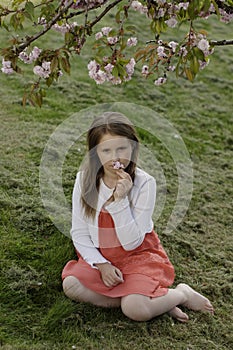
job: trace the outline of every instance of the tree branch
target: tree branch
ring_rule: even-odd
[[[72,5],[73,4],[73,0],[70,0],[67,4],[66,6],[65,6],[61,9],[58,8],[59,10],[57,14],[47,25],[45,29],[34,35],[28,38],[25,43],[20,44],[18,48],[17,49],[17,53],[19,53],[21,52],[33,42],[50,30],[51,28],[60,18]]]
[[[90,23],[89,26],[91,28],[103,18],[110,10],[123,0],[115,0],[114,2],[107,6],[103,12],[98,16],[97,16],[95,20]]]
[[[218,41],[212,40],[208,43],[210,43],[210,45],[216,46],[220,46],[233,45],[233,40],[220,40]]]

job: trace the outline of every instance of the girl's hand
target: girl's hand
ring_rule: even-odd
[[[104,284],[108,287],[113,287],[119,284],[124,282],[122,273],[121,272],[119,269],[109,263],[101,263],[99,264],[95,264],[95,266],[97,266],[101,274],[102,279]]]
[[[118,169],[120,170],[117,170],[118,179],[114,193],[114,200],[118,201],[119,200],[125,198],[132,187],[133,183],[131,178],[130,175],[123,170],[122,169]]]

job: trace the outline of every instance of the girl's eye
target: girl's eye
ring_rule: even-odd
[[[120,151],[125,150],[126,150],[126,147],[120,147],[119,149]]]
[[[102,152],[107,153],[111,150],[108,149],[103,149]]]

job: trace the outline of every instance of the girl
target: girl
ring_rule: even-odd
[[[138,321],[145,321],[167,312],[174,318],[182,322],[188,322],[188,316],[177,306],[181,305],[193,310],[201,310],[213,313],[213,308],[209,300],[185,284],[179,284],[175,289],[169,288],[174,282],[174,269],[165,252],[153,227],[152,215],[154,208],[156,192],[156,184],[154,178],[136,166],[139,145],[135,130],[130,122],[124,115],[114,112],[107,112],[95,119],[90,128],[87,136],[88,150],[87,160],[82,170],[77,175],[73,193],[72,227],[71,232],[72,239],[79,259],[69,261],[64,268],[62,275],[64,292],[72,300],[91,303],[98,306],[107,307],[121,307],[123,313],[131,319]]]

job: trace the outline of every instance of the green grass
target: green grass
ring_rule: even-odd
[[[232,91],[232,80],[233,60],[230,47],[217,48],[209,66],[199,74],[198,79],[192,84],[182,79],[178,80],[171,78],[168,84],[159,88],[154,86],[153,82],[142,79],[139,74],[125,86],[98,85],[88,78],[86,67],[88,53],[74,61],[74,68],[71,76],[62,78],[56,87],[51,88],[41,109],[28,106],[22,109],[21,100],[23,89],[21,85],[22,77],[0,75],[1,161],[1,255],[0,296],[1,300],[0,319],[0,345],[2,350],[53,350],[68,350],[74,348],[81,350],[126,350],[133,349],[188,350],[227,350],[233,348],[233,336],[232,332],[233,314],[232,309],[233,287],[232,273],[233,249],[231,204],[232,196]],[[99,103],[115,101],[130,102],[149,107],[168,119],[181,134],[190,153],[194,170],[194,187],[192,200],[185,218],[172,235],[165,234],[163,229],[176,198],[177,184],[176,169],[169,154],[156,139],[142,132],[139,137],[155,153],[163,167],[167,182],[168,194],[164,211],[155,226],[176,270],[176,284],[182,281],[188,283],[211,299],[216,310],[214,317],[201,313],[189,312],[190,322],[184,325],[175,322],[165,314],[149,322],[136,323],[128,319],[118,310],[101,309],[90,305],[73,303],[63,295],[60,276],[64,264],[75,255],[70,240],[58,231],[50,220],[41,200],[39,184],[39,164],[48,138],[59,124],[75,112]],[[67,156],[63,170],[64,189],[68,202],[70,200],[75,173],[84,151],[83,143],[78,156],[74,146]],[[231,36],[232,25],[213,24],[213,37]],[[51,40],[58,40],[55,34],[51,34]],[[146,35],[141,23],[142,35]]]

